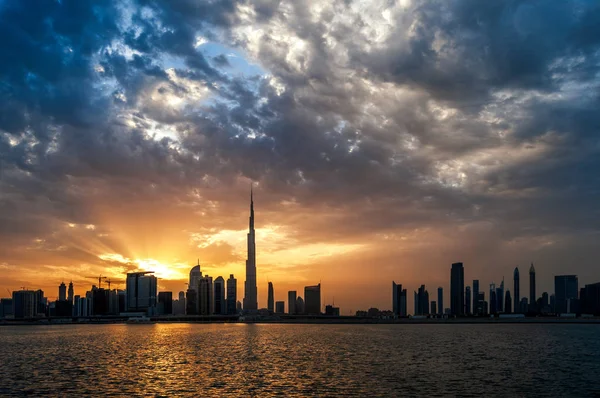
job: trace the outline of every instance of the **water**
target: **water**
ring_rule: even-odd
[[[600,325],[337,325],[155,324],[151,325],[75,325],[0,327],[0,395],[71,396],[101,395],[125,396],[274,396],[534,396],[599,396],[600,384]]]

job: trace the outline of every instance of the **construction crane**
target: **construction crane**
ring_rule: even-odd
[[[105,281],[108,285],[108,290],[110,290],[110,288],[111,284],[116,283],[117,283],[117,288],[118,290],[118,286],[124,281],[120,280],[116,280],[106,279],[106,281]]]
[[[99,275],[98,277],[92,276],[85,277],[88,278],[98,279],[98,288],[101,288],[101,284],[103,279],[107,279],[107,277],[105,276]]]

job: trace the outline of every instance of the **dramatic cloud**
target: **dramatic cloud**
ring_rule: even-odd
[[[101,273],[121,278],[128,269],[153,269],[161,275],[161,289],[183,290],[187,271],[199,257],[204,270],[214,276],[235,273],[243,289],[249,182],[256,186],[259,302],[265,304],[267,278],[274,281],[277,299],[284,299],[286,291],[323,280],[325,303],[335,297],[343,312],[376,306],[389,308],[392,278],[412,289],[423,283],[431,290],[448,284],[450,262],[465,261],[467,279],[480,279],[482,286],[512,275],[512,268],[535,262],[541,291],[552,291],[553,274],[577,273],[581,283],[597,282],[600,182],[600,112],[600,5],[587,1],[544,2],[300,0],[223,1],[71,0],[39,2],[24,0],[0,2],[0,51],[4,56],[0,69],[0,259],[1,287],[42,286],[52,298],[61,279],[74,279],[79,294]]]

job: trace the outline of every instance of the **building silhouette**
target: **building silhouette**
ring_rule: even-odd
[[[473,280],[472,303],[473,301],[472,308],[472,313],[475,314],[479,314],[480,312],[479,293],[479,280]]]
[[[504,312],[510,314],[512,311],[512,301],[511,294],[509,290],[507,290],[505,296]]]
[[[156,308],[157,290],[157,279],[152,273],[152,271],[143,271],[139,272],[127,273],[126,284],[127,310],[135,312],[151,312]]]
[[[489,314],[495,314],[497,311],[497,290],[495,284],[496,283],[491,283],[490,286],[490,291],[489,310]]]
[[[58,299],[60,301],[66,301],[67,296],[66,295],[66,286],[63,281],[59,286],[59,290]]]
[[[520,310],[520,280],[518,267],[515,267],[513,275],[513,279],[514,285],[513,283],[514,301],[514,312],[519,314]]]
[[[295,304],[296,314],[305,314],[305,302],[301,296],[298,296],[296,300],[296,306]]]
[[[169,315],[173,314],[173,301],[172,292],[158,292],[158,314],[163,315]]]
[[[431,314],[433,315],[437,314],[437,312],[436,301],[431,301]]]
[[[536,304],[536,278],[535,269],[533,263],[531,263],[531,266],[529,272],[530,281],[530,286],[529,309],[531,312],[535,312],[538,310],[535,308]]]
[[[280,314],[284,314],[285,312],[285,302],[283,301],[277,301],[275,304],[275,313]]]
[[[402,284],[396,284],[393,280],[392,285],[393,295],[392,302],[393,314],[398,317],[402,317],[407,316],[407,293],[406,289],[402,289]]]
[[[419,291],[414,293],[415,301],[415,308],[414,315],[427,315],[430,313],[429,302],[429,296],[428,292],[425,287],[425,285],[421,285],[418,290]]]
[[[256,277],[256,264],[255,241],[254,216],[253,197],[253,193],[251,188],[249,227],[249,231],[247,235],[247,250],[246,271],[246,275],[243,304],[244,311],[257,311],[258,308]]]
[[[444,314],[444,306],[443,293],[443,289],[442,287],[438,287],[438,298],[437,303],[439,316]]]
[[[199,284],[198,297],[198,315],[212,315],[214,312],[214,301],[213,282],[212,277],[207,275],[200,278]]]
[[[12,312],[15,319],[33,318],[35,315],[35,292],[31,290],[21,290],[17,291],[12,291],[12,300],[13,308]]]
[[[451,308],[451,315],[459,316],[464,314],[464,289],[465,291],[464,282],[464,268],[462,262],[452,263],[451,272]]]
[[[227,281],[227,315],[233,315],[238,312],[236,308],[237,296],[237,279],[235,279],[233,274],[229,274],[231,275]]]
[[[496,301],[497,305],[496,312],[500,313],[504,312],[504,279],[503,279],[500,285],[496,290]]]
[[[191,289],[195,290],[197,293],[199,286],[199,281],[202,276],[201,267],[200,268],[199,258],[197,264],[190,270],[188,288]]]
[[[558,313],[565,313],[574,312],[575,302],[578,298],[579,289],[578,284],[578,277],[575,275],[557,275],[554,279],[556,307],[555,311]]]
[[[335,307],[332,305],[327,305],[325,308],[325,315],[330,316],[340,316],[340,311],[339,307]]]
[[[218,276],[214,282],[214,314],[225,315],[227,310],[225,300],[225,281],[222,276]]]
[[[471,313],[471,289],[468,285],[465,290],[465,313],[466,315],[470,315]]]
[[[268,303],[267,307],[269,311],[274,312],[274,293],[273,286],[272,282],[268,282]]]
[[[288,314],[296,314],[296,298],[297,294],[296,291],[289,291],[288,294]]]
[[[186,292],[185,309],[185,313],[188,315],[198,315],[198,290],[190,287]],[[198,284],[199,286],[199,281]]]
[[[73,305],[74,299],[74,289],[72,281],[71,280],[68,286],[68,291],[67,302],[68,300],[70,304]]]
[[[600,315],[600,283],[591,284],[585,285],[585,287],[581,289],[580,296],[581,303],[580,304],[582,313],[596,315],[596,316]]]
[[[313,286],[306,286],[304,289],[305,313],[309,315],[316,315],[321,313],[321,283]]]

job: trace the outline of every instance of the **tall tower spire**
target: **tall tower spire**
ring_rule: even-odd
[[[256,281],[256,266],[255,243],[254,216],[253,193],[252,185],[251,184],[250,206],[249,229],[247,237],[247,250],[246,271],[246,275],[243,304],[243,309],[246,311],[254,311],[258,310],[257,290]]]

